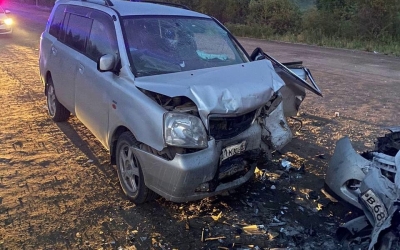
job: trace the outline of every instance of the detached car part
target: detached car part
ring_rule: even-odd
[[[391,249],[392,242],[400,243],[400,130],[396,127],[391,127],[391,133],[377,139],[375,151],[370,152],[366,152],[360,155],[352,148],[349,140],[347,137],[340,139],[337,143],[334,154],[329,164],[325,181],[326,187],[328,192],[349,204],[363,211],[364,215],[346,223],[338,229],[338,235],[340,239],[344,240],[350,249],[350,245],[363,238],[363,244],[359,245],[360,249],[380,249],[378,250]]]

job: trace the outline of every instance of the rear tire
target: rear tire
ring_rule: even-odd
[[[119,138],[117,143],[116,154],[116,162],[118,174],[119,179],[121,187],[123,191],[127,196],[130,200],[137,204],[141,204],[154,199],[157,197],[157,194],[148,188],[145,184],[142,169],[139,161],[135,154],[133,148],[138,148],[140,144],[135,138],[132,133],[128,132],[124,132]]]
[[[52,79],[50,78],[49,78],[47,87],[46,92],[48,113],[52,120],[56,122],[62,122],[68,120],[68,119],[70,115],[70,111],[63,106],[58,100],[56,96],[55,90]]]

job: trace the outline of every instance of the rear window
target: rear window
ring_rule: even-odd
[[[53,36],[58,38],[64,17],[64,13],[65,7],[64,5],[59,5],[55,11],[53,17],[52,22],[49,29],[49,34],[53,35]]]

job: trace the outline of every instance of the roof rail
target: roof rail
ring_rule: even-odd
[[[104,1],[104,5],[110,7],[115,5],[110,1],[112,0],[80,0],[83,2],[88,2],[98,4],[103,4]]]
[[[156,1],[140,0],[130,0],[133,2],[143,2],[157,4],[169,6],[174,7],[183,8],[181,9],[191,10],[188,6],[180,4],[174,3],[164,2],[160,1]]]

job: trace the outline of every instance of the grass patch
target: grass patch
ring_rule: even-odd
[[[400,56],[400,44],[398,40],[386,37],[376,41],[366,40],[359,38],[349,39],[337,37],[328,37],[321,34],[317,31],[310,32],[308,31],[304,31],[298,34],[287,34],[281,35],[275,34],[273,29],[267,26],[254,26],[239,24],[232,24],[228,23],[226,26],[235,36],[257,38],[262,39],[284,41],[284,42],[301,43],[315,45],[329,47],[342,48],[360,50],[371,52],[375,52],[390,55]]]

